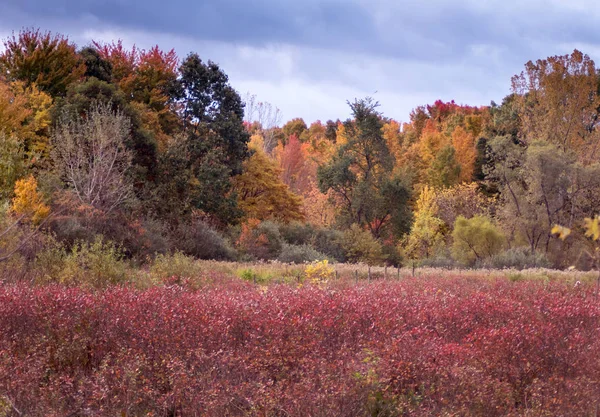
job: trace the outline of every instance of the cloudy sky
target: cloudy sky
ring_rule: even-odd
[[[552,55],[570,53],[575,47],[600,61],[600,8],[591,0],[234,0],[0,0],[0,36],[4,38],[23,27],[37,27],[66,34],[80,46],[92,40],[109,41],[120,39],[126,44],[147,48],[157,44],[164,49],[174,48],[181,57],[192,51],[219,64],[230,77],[232,85],[243,95],[250,92],[280,108],[285,119],[302,116],[307,121],[347,118],[349,112],[345,101],[358,97],[372,96],[379,101],[385,115],[405,122],[412,108],[439,99],[474,105],[489,104],[492,99],[498,102],[509,92],[511,75],[521,71],[525,62]]]

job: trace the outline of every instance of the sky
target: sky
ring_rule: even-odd
[[[576,48],[600,61],[600,10],[592,0],[211,0],[0,0],[0,36],[3,40],[14,31],[32,27],[64,34],[81,47],[93,40],[105,42],[121,39],[125,45],[149,48],[157,44],[164,50],[174,48],[181,58],[194,51],[204,60],[213,60],[227,73],[233,86],[243,97],[250,93],[280,109],[285,121],[299,116],[309,123],[316,120],[346,119],[350,112],[346,101],[369,96],[377,100],[384,115],[400,121],[407,121],[412,108],[431,103],[438,99],[472,105],[489,105],[492,100],[499,103],[510,91],[510,77],[520,72],[527,61],[571,52]]]

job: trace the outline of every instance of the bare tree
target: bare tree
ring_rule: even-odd
[[[125,141],[130,134],[131,122],[122,112],[112,110],[110,104],[97,104],[83,117],[72,119],[64,118],[52,136],[53,151],[52,155],[59,175],[80,202],[108,213],[133,197],[133,188],[131,179],[126,175],[132,164],[132,152],[125,147]]]
[[[252,95],[247,93],[245,101],[245,121],[249,123],[258,122],[261,127],[261,131],[264,141],[264,149],[268,154],[276,147],[276,133],[275,128],[281,124],[282,116],[280,109],[267,102],[261,102],[256,100],[256,95]]]

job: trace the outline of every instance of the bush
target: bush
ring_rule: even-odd
[[[315,234],[312,246],[318,251],[337,261],[342,263],[347,261],[346,252],[343,245],[343,232],[332,229],[318,229]]]
[[[327,256],[321,253],[316,250],[311,246],[305,244],[301,245],[297,245],[284,243],[280,254],[278,258],[279,262],[300,264],[306,262],[319,261],[327,259]]]
[[[265,260],[269,260],[276,259],[279,255],[281,251],[283,243],[280,233],[276,224],[270,221],[261,222],[256,219],[249,219],[242,225],[242,229],[239,237],[236,243],[239,249],[244,253],[256,259]]]
[[[319,262],[314,262],[306,266],[305,271],[305,275],[306,279],[312,283],[318,284],[325,283],[335,277],[335,269],[328,264],[328,260],[324,260]]]
[[[387,264],[396,267],[402,266],[405,260],[401,250],[396,246],[388,244],[384,244],[382,247],[383,256]]]
[[[536,252],[532,254],[528,248],[524,247],[517,248],[512,248],[497,254],[488,259],[487,259],[477,265],[487,268],[502,269],[508,268],[521,270],[532,268],[548,268],[552,266],[544,254]]]
[[[281,236],[286,243],[293,245],[308,245],[312,247],[319,253],[326,255],[326,256],[339,262],[346,262],[346,254],[341,242],[342,242],[343,233],[337,230],[325,228],[316,228],[310,224],[297,222],[293,222],[288,224],[280,225],[279,228]]]
[[[173,278],[180,280],[187,278],[198,278],[202,273],[202,269],[199,263],[195,259],[180,252],[177,252],[173,254],[159,254],[154,260],[150,267],[150,272],[152,277],[155,282],[166,282],[166,280]]]
[[[433,257],[422,259],[418,262],[418,266],[421,267],[439,268],[448,269],[453,269],[458,267],[459,265],[455,260],[447,256],[440,254],[433,256]]]
[[[279,226],[279,230],[282,238],[288,243],[294,245],[311,245],[315,237],[316,233],[315,227],[308,223],[292,222],[288,224],[283,224]]]
[[[462,216],[457,217],[452,235],[453,241],[452,251],[455,259],[467,265],[471,265],[477,261],[480,262],[487,258],[491,257],[501,251],[505,241],[504,235],[492,222],[488,217],[479,215],[468,219]]]
[[[199,220],[195,220],[190,224],[181,224],[176,231],[173,241],[173,247],[185,254],[200,259],[231,260],[235,260],[237,256],[236,252],[227,239],[214,229],[204,222]]]
[[[142,290],[118,288],[96,291],[52,285],[42,287],[21,284],[0,286],[0,413],[10,404],[9,416],[65,416],[69,415],[132,416],[365,416],[405,415],[410,416],[594,416],[600,385],[600,342],[597,336],[600,316],[594,285],[526,280],[512,283],[505,279],[468,278],[435,274],[422,278],[335,287],[277,285],[264,288],[234,281],[205,291],[188,291],[180,286],[158,287]]]
[[[381,264],[384,258],[382,246],[372,235],[369,231],[362,229],[358,224],[353,224],[350,229],[345,232],[342,237],[342,245],[345,251],[347,260],[350,262],[355,263],[363,262],[369,264]]]
[[[62,245],[52,245],[37,256],[35,263],[35,269],[40,272],[39,279],[44,282],[51,282],[55,281],[69,285],[77,285],[100,288],[116,284],[124,283],[132,272],[125,261],[122,248],[111,241],[105,241],[102,236],[96,236],[93,243],[81,242],[76,242],[68,252]]]

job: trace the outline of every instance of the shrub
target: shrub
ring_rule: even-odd
[[[335,269],[329,265],[328,260],[322,260],[324,261],[314,262],[306,266],[305,271],[305,275],[306,279],[313,283],[319,284],[321,283],[325,283],[335,277]]]
[[[462,216],[458,216],[452,233],[453,241],[452,251],[455,259],[465,264],[470,265],[477,261],[481,261],[494,255],[501,251],[505,241],[504,235],[501,232],[491,221],[487,216],[475,216],[468,220]]]
[[[381,244],[375,239],[369,231],[362,229],[358,224],[354,224],[343,234],[342,241],[342,245],[345,250],[347,260],[350,262],[355,263],[363,262],[369,264],[380,264],[383,260],[383,252]]]
[[[173,247],[185,254],[201,259],[230,260],[235,260],[237,256],[236,252],[227,239],[206,223],[200,220],[194,220],[189,224],[181,224],[178,228],[173,238]]]
[[[158,287],[142,290],[124,287],[95,291],[59,286],[0,285],[0,410],[11,416],[57,416],[97,414],[103,416],[196,416],[370,416],[405,415],[416,416],[594,416],[600,385],[600,342],[597,336],[600,312],[593,285],[525,280],[459,278],[450,275],[334,287],[279,285],[259,288],[238,281],[201,291],[188,291],[180,286]]]
[[[176,252],[173,254],[158,254],[150,266],[150,272],[152,277],[155,282],[165,282],[166,280],[174,277],[178,280],[189,278],[198,278],[202,273],[202,267],[195,259],[180,252]]]
[[[295,245],[308,245],[312,244],[316,233],[315,227],[308,223],[296,222],[291,222],[287,224],[281,224],[279,227],[280,234],[284,241],[290,244]]]
[[[256,219],[249,219],[242,225],[242,229],[239,237],[236,243],[239,249],[243,252],[257,259],[266,260],[276,259],[280,252],[283,244],[282,239],[276,224],[270,221],[261,222]]]
[[[125,261],[122,248],[111,241],[105,241],[102,236],[96,236],[92,243],[78,242],[68,251],[62,245],[52,245],[46,250],[39,254],[36,259],[36,269],[41,273],[39,279],[44,282],[58,282],[69,285],[79,285],[98,288],[104,287],[108,285],[124,283],[132,272]]]
[[[343,245],[343,232],[337,230],[324,228],[322,229],[318,229],[315,234],[312,241],[312,246],[319,252],[324,254],[338,262],[347,262],[346,252]]]
[[[549,268],[551,265],[549,261],[543,253],[536,252],[532,254],[529,248],[523,247],[512,248],[494,255],[488,259],[485,260],[478,265],[483,267],[501,269],[508,268],[521,270],[531,268]]]
[[[303,245],[283,244],[281,252],[278,258],[279,262],[301,264],[301,263],[324,260],[328,257],[321,253],[316,250],[311,246],[305,244]]]
[[[437,268],[450,269],[457,268],[459,265],[455,260],[450,257],[443,254],[436,254],[435,256],[428,258],[420,260],[417,264],[421,267],[426,267]]]

